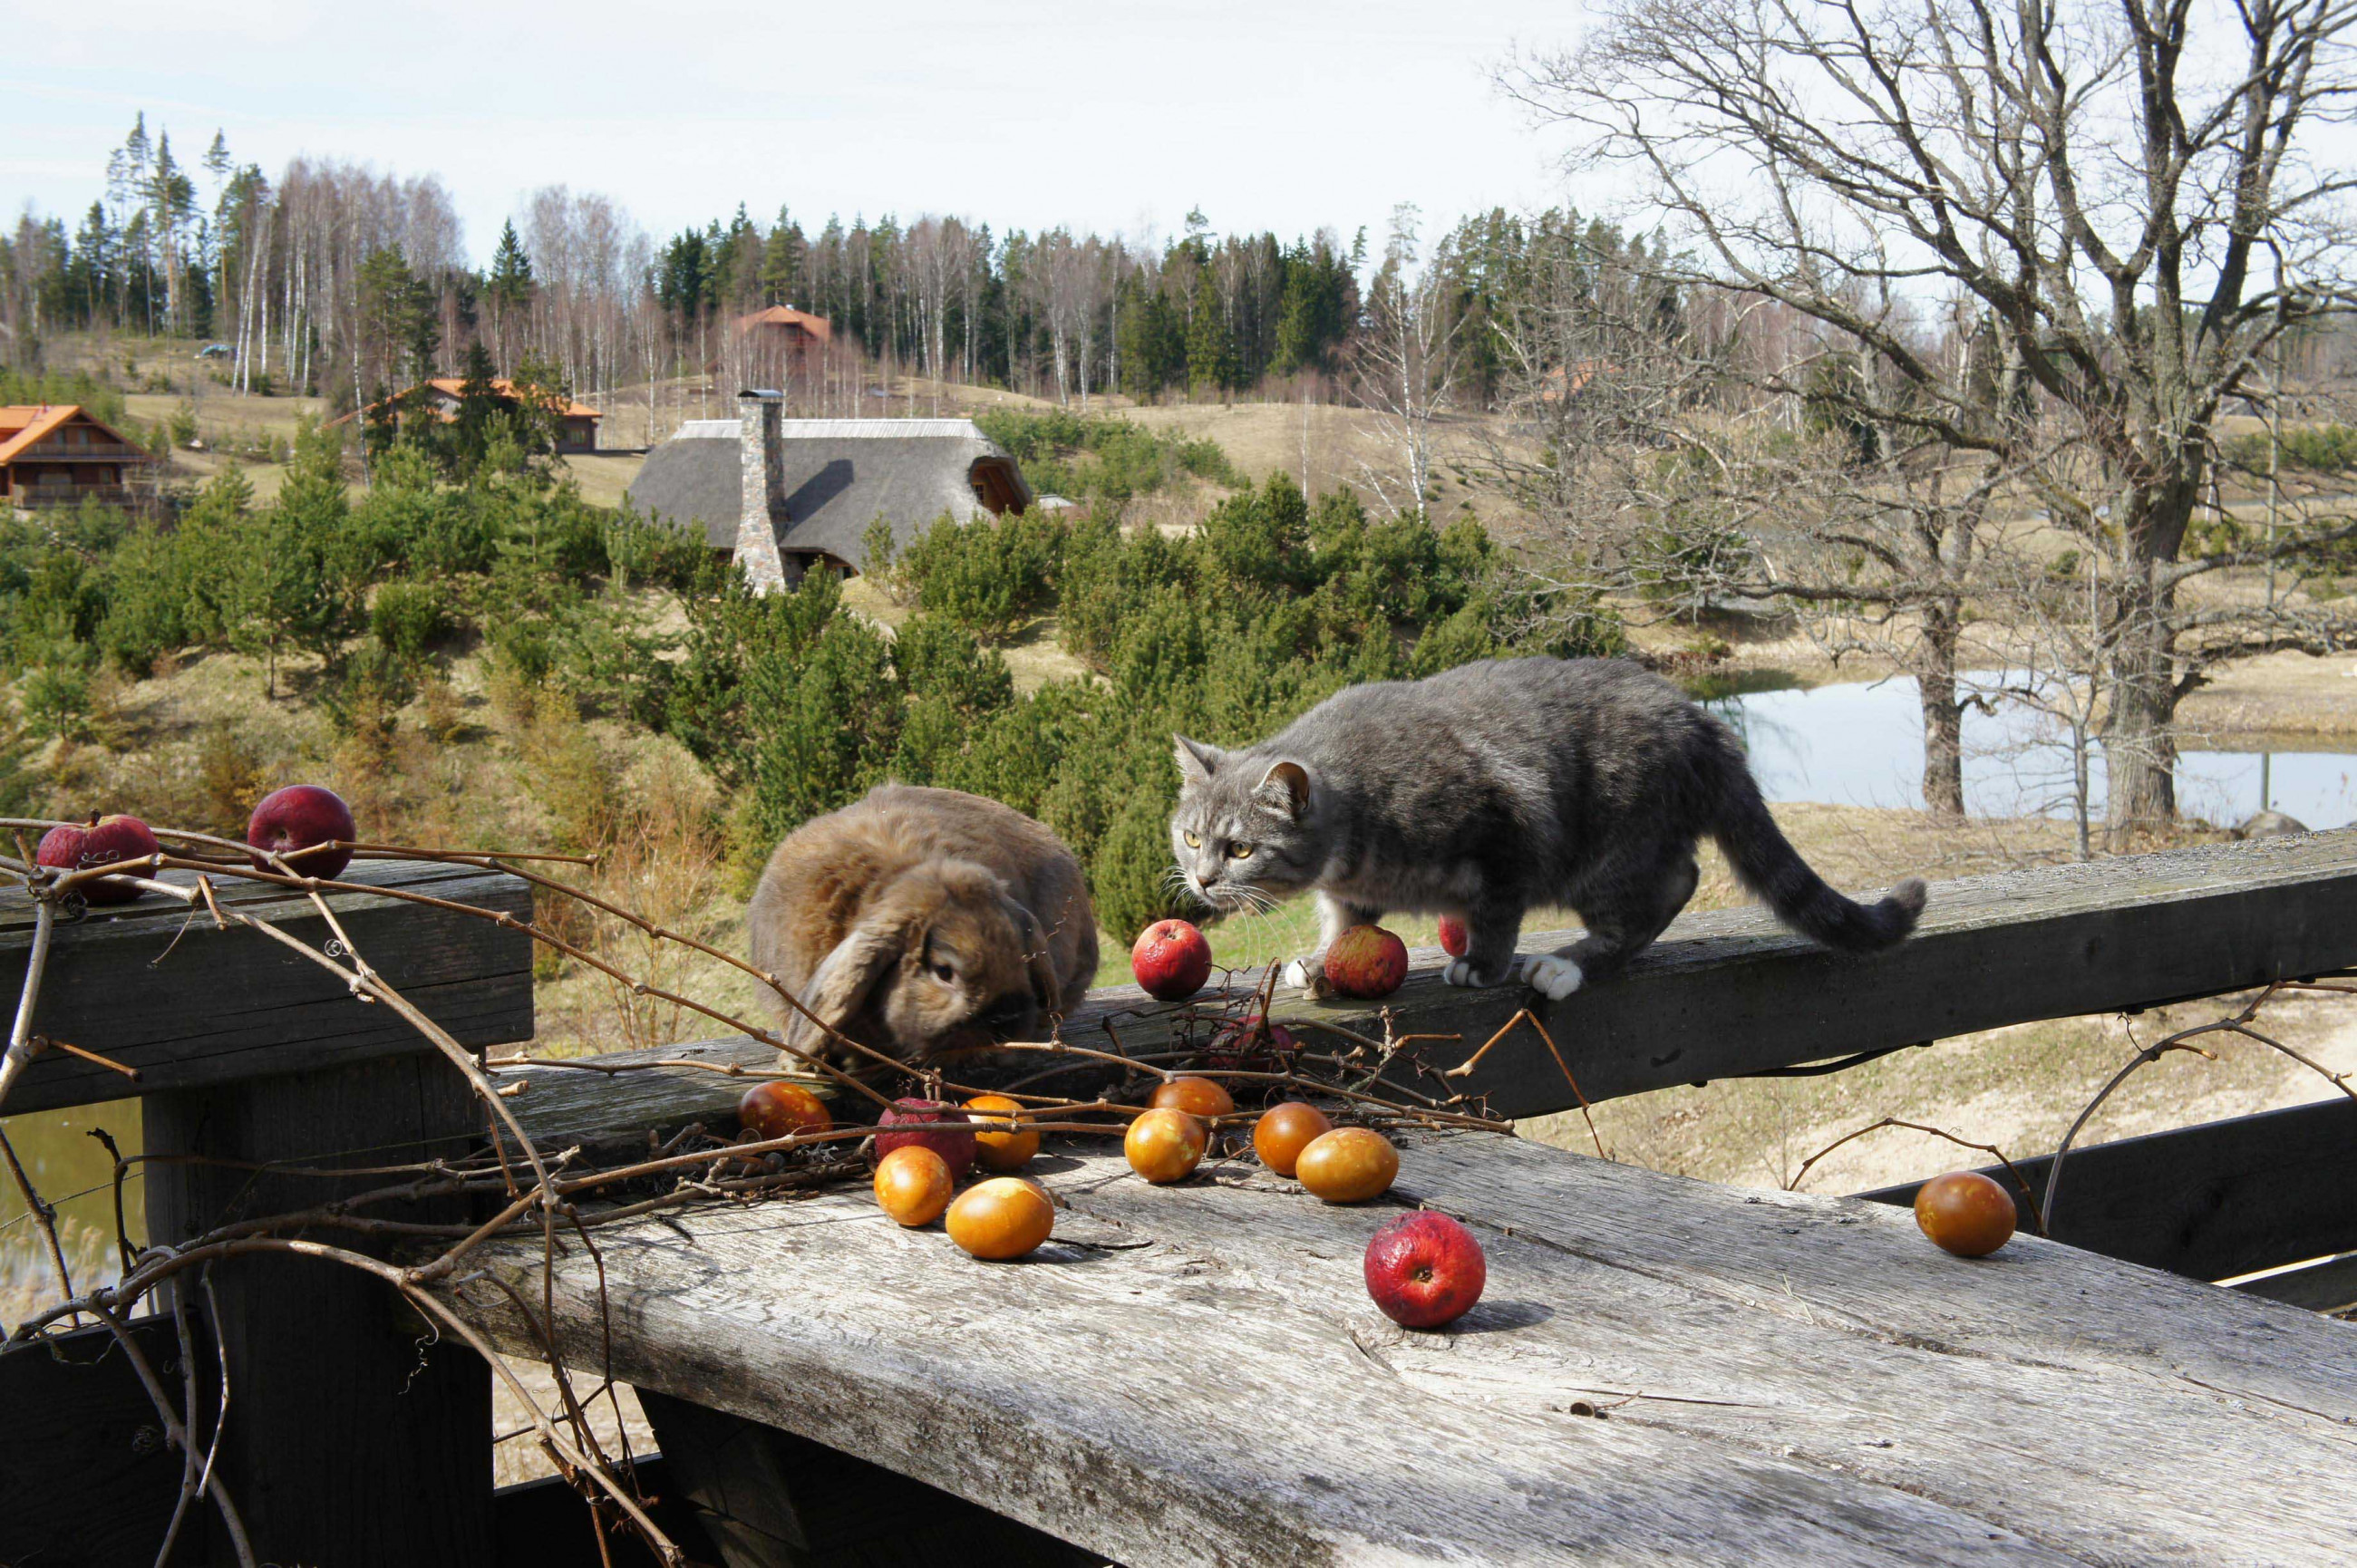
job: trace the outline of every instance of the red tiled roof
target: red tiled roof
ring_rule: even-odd
[[[783,328],[798,327],[821,342],[831,340],[832,328],[829,318],[782,306],[776,306],[738,317],[734,324],[734,330],[740,335],[762,326]]]
[[[601,412],[569,399],[559,412],[561,417],[602,419]],[[455,398],[462,394],[464,381],[457,377],[430,378],[428,384]],[[514,384],[510,378],[495,378],[491,383],[494,392],[504,399],[518,400]]]
[[[76,404],[0,405],[0,464],[5,464],[65,424],[79,417],[126,446],[137,446]]]
[[[459,377],[432,377],[425,383],[454,399],[462,397],[465,381]],[[558,412],[561,418],[602,419],[602,413],[568,398]],[[507,402],[521,401],[510,378],[495,378],[491,383],[495,394]],[[356,419],[357,413],[347,413],[330,422],[330,425],[340,425]],[[455,417],[446,412],[442,417],[446,420]],[[382,405],[371,403],[370,410]],[[418,390],[413,386],[408,392]]]

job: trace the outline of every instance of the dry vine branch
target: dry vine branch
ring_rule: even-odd
[[[549,1155],[536,1146],[507,1104],[512,1091],[371,965],[328,896],[382,897],[494,922],[632,989],[704,1015],[788,1053],[880,1109],[888,1099],[868,1079],[898,1072],[934,1095],[984,1091],[944,1077],[942,1062],[901,1062],[810,1019],[865,1069],[856,1073],[789,1047],[773,1032],[642,981],[530,919],[406,888],[308,875],[296,866],[303,853],[261,855],[216,835],[158,828],[158,838],[188,849],[64,871],[37,865],[18,835],[19,858],[0,857],[0,871],[18,877],[34,901],[36,938],[0,1082],[2,1099],[38,1052],[53,1045],[119,1073],[134,1069],[32,1033],[44,962],[59,910],[79,910],[78,889],[102,876],[178,902],[220,929],[243,928],[337,977],[355,1001],[389,1007],[464,1078],[488,1122],[483,1151],[460,1158],[343,1167],[219,1161],[187,1155],[124,1155],[108,1137],[122,1274],[115,1282],[76,1294],[57,1251],[61,1300],[15,1326],[0,1351],[23,1349],[91,1315],[135,1358],[127,1330],[135,1311],[165,1283],[197,1269],[210,1298],[211,1269],[242,1257],[277,1252],[360,1270],[381,1281],[480,1355],[522,1403],[542,1444],[600,1517],[609,1509],[669,1563],[683,1561],[631,1491],[627,1449],[619,1464],[601,1451],[553,1333],[556,1230],[561,1223],[597,1259],[595,1230],[687,1205],[785,1198],[865,1175],[857,1151],[877,1127],[844,1122],[825,1132],[731,1144],[691,1124],[649,1158],[597,1167],[576,1147]],[[1367,1124],[1509,1132],[1512,1126],[1474,1108],[1417,1055],[1420,1045],[1459,1036],[1400,1035],[1385,1014],[1381,1038],[1332,1025],[1314,1024],[1348,1045],[1342,1053],[1273,1049],[1262,1067],[1246,1020],[1265,1015],[1274,971],[1250,988],[1158,1011],[1177,1022],[1172,1049],[1131,1055],[1108,1020],[1109,1052],[1054,1038],[997,1047],[1000,1065],[1030,1054],[1057,1059],[1043,1076],[1085,1069],[1168,1080],[1179,1068],[1260,1090],[1325,1096]],[[151,1160],[225,1165],[286,1179],[387,1178],[385,1185],[286,1212],[236,1220],[169,1245],[135,1251],[122,1221],[122,1187],[133,1166]],[[253,1555],[215,1464],[230,1402],[225,1359],[220,1410],[208,1441],[192,1432],[193,1383],[175,1401],[148,1368],[134,1359],[171,1440],[183,1449],[183,1484],[165,1550],[182,1533],[190,1502],[202,1495],[221,1511],[242,1563]],[[515,860],[552,859],[595,865],[594,858],[355,845],[366,857],[423,859],[513,875],[546,895],[577,901],[663,940],[719,959],[764,982],[799,1012],[802,1004],[761,970],[570,884],[516,867]],[[439,1299],[488,1281],[511,1297],[556,1381],[558,1414],[540,1408],[500,1353]],[[1042,1133],[1114,1137],[1138,1108],[1101,1095],[1083,1099],[1025,1093],[1024,1124]],[[538,1233],[540,1302],[528,1306],[506,1283],[460,1266],[487,1241]],[[251,906],[217,896],[221,879],[253,882],[298,896],[327,929],[324,948],[304,941]],[[470,1223],[430,1223],[369,1213],[429,1197],[497,1202],[494,1211]],[[791,1074],[683,1058],[620,1065],[519,1058],[500,1064],[613,1073],[654,1066],[700,1069],[755,1080]],[[395,1263],[303,1237],[317,1229],[439,1247],[432,1255]],[[28,1177],[19,1178],[39,1224],[48,1209]],[[186,1337],[186,1291],[177,1291],[174,1324]],[[1399,1080],[1420,1073],[1437,1089],[1426,1094]],[[52,822],[0,819],[0,827],[48,827]],[[193,883],[162,880],[164,872],[193,873]],[[611,1391],[610,1365],[597,1389]]]

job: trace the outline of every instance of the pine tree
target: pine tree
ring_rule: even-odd
[[[1227,390],[1235,381],[1235,366],[1230,331],[1209,268],[1199,272],[1186,341],[1187,373],[1191,393],[1198,396]]]
[[[483,289],[483,296],[490,306],[498,364],[503,371],[510,362],[509,338],[512,324],[528,309],[535,286],[532,265],[511,220],[504,224]]]
[[[799,225],[793,222],[783,205],[765,246],[759,280],[764,306],[784,306],[810,308],[804,285],[807,243]]]
[[[468,346],[457,408],[448,432],[451,467],[461,479],[471,475],[483,459],[501,409],[495,383],[496,371],[490,353],[479,338]]]

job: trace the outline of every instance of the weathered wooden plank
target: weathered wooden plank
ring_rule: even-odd
[[[1381,1033],[1380,1011],[1390,1009],[1401,1032],[1461,1034],[1476,1045],[1527,1004],[1545,1018],[1591,1101],[2042,1019],[2179,1000],[2357,965],[2357,828],[1934,884],[1921,929],[1900,949],[1867,959],[1827,953],[1754,909],[1686,915],[1622,977],[1552,1004],[1520,988],[1471,992],[1441,983],[1439,949],[1415,950],[1408,983],[1381,1004],[1315,1003],[1295,989],[1278,988],[1273,1013]],[[535,1069],[515,1109],[554,1143],[637,1141],[650,1129],[726,1115],[742,1084],[688,1069],[631,1074],[608,1083],[588,1073]],[[1241,1006],[1259,973],[1241,971],[1228,984],[1179,1005],[1158,1004],[1133,985],[1094,990],[1062,1034],[1075,1045],[1142,1053],[1166,1048],[1189,1015]],[[1527,1032],[1496,1048],[1464,1085],[1501,1113],[1520,1117],[1568,1109],[1575,1101],[1555,1061]],[[692,1054],[748,1066],[774,1066],[774,1053],[740,1036],[603,1059],[625,1061]],[[1529,935],[1524,951],[1549,950],[1577,934]],[[1079,1090],[1094,1069],[1082,1063],[1059,1087]],[[1428,1047],[1438,1066],[1462,1059],[1461,1048]]]
[[[390,1009],[357,1003],[334,975],[246,929],[222,929],[159,895],[98,911],[56,933],[35,1020],[36,1030],[104,1054],[144,1074],[136,1087],[104,1069],[54,1051],[35,1059],[9,1096],[10,1113],[173,1090],[432,1049]],[[529,1037],[531,1031],[531,939],[490,921],[365,894],[337,894],[328,900],[369,963],[463,1044],[478,1047]],[[512,876],[431,863],[360,862],[348,879],[409,888],[483,908],[529,916],[530,886]],[[309,901],[259,884],[222,881],[221,897],[317,946],[330,934]],[[0,894],[0,995],[14,995],[21,986],[31,936],[22,892]],[[193,875],[173,872],[165,879],[189,882]]]
[[[1761,909],[1709,912],[1684,917],[1620,979],[1537,1006],[1592,1101],[2016,1024],[2214,994],[2357,964],[2357,829],[1958,879],[1935,885],[1917,934],[1891,951],[1864,958],[1830,953],[1785,930]],[[1439,952],[1419,951],[1409,984],[1387,1001],[1404,1031],[1463,1032],[1476,1044],[1534,993],[1453,991],[1438,982]],[[1575,1102],[1554,1061],[1532,1040],[1497,1050],[1467,1082],[1502,1113],[1521,1117],[1567,1109]],[[1288,996],[1278,1013],[1371,1020],[1371,1007],[1305,1006]],[[1523,950],[1544,951],[1573,940],[1570,932],[1526,937]],[[1153,1032],[1125,1026],[1133,1049],[1151,1044]]]
[[[1991,1260],[1967,1263],[1926,1246],[1905,1214],[1857,1200],[1738,1192],[1502,1139],[1457,1138],[1408,1148],[1396,1197],[1458,1213],[1488,1247],[1491,1283],[1482,1306],[1448,1334],[1407,1335],[1376,1316],[1358,1280],[1362,1242],[1395,1206],[1326,1208],[1248,1163],[1219,1164],[1179,1188],[1148,1188],[1106,1153],[1060,1154],[1037,1168],[1068,1205],[1056,1240],[1026,1264],[974,1264],[935,1232],[901,1231],[858,1192],[632,1224],[601,1235],[617,1375],[637,1385],[806,1434],[1131,1564],[1361,1561],[1672,1563],[2343,1563],[2357,1546],[2341,1496],[2357,1478],[2357,1337],[2329,1321],[2025,1237]],[[558,1328],[576,1356],[602,1345],[592,1262],[576,1251],[559,1265]],[[462,1309],[513,1345],[529,1339],[495,1290],[461,1290]],[[525,1281],[535,1251],[501,1243],[482,1261]]]
[[[638,1051],[608,1053],[585,1058],[597,1068],[538,1065],[492,1069],[505,1086],[522,1080],[527,1087],[509,1099],[510,1109],[538,1148],[550,1152],[574,1145],[608,1148],[642,1145],[650,1131],[666,1134],[692,1122],[702,1122],[724,1133],[734,1124],[737,1101],[754,1080],[695,1068],[641,1066],[662,1061],[705,1061],[774,1072],[780,1053],[746,1036],[737,1036]],[[812,1086],[824,1097],[834,1094],[831,1083]],[[634,1069],[611,1073],[597,1069],[615,1066]]]
[[[181,1485],[184,1456],[166,1441],[155,1407],[108,1329],[79,1330],[0,1357],[0,1563],[56,1568],[144,1568],[156,1563]],[[152,1367],[177,1398],[184,1386],[177,1330],[168,1316],[135,1321],[131,1330]],[[199,1431],[210,1432],[210,1393],[217,1385],[209,1334],[199,1316],[193,1325],[199,1395]],[[202,1522],[184,1529],[173,1563],[192,1563],[203,1559]]]
[[[2112,1257],[2204,1280],[2215,1280],[2357,1248],[2357,1101],[2338,1096],[2332,1100],[2073,1149],[2066,1159],[2054,1238]],[[2053,1160],[2050,1155],[2015,1163],[2043,1205]],[[1857,1195],[1871,1201],[1910,1207],[1921,1183],[1907,1183]],[[2012,1189],[2011,1179],[2000,1165],[1983,1170]]]
[[[226,1424],[220,1463],[257,1552],[269,1562],[351,1565],[485,1562],[490,1542],[491,1409],[489,1369],[470,1348],[436,1333],[383,1282],[338,1264],[285,1256],[249,1256],[213,1272],[213,1294],[231,1380],[231,1418]],[[383,1183],[381,1176],[338,1181],[253,1171],[250,1162],[377,1167],[446,1155],[483,1128],[481,1106],[462,1077],[439,1054],[382,1058],[317,1070],[148,1096],[144,1107],[146,1148],[248,1165],[149,1163],[145,1205],[154,1240],[172,1242],[237,1219],[291,1212]],[[382,1218],[450,1223],[467,1218],[461,1199],[371,1208]],[[378,1251],[369,1239],[335,1235],[338,1245]],[[232,1561],[217,1535],[214,1561]]]

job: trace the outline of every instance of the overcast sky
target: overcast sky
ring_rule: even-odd
[[[99,192],[105,158],[142,108],[190,164],[221,128],[235,156],[274,173],[296,153],[352,159],[400,173],[437,172],[455,197],[478,262],[525,191],[554,182],[610,193],[657,235],[747,206],[766,223],[782,200],[813,231],[829,215],[955,213],[1005,227],[1175,231],[1194,205],[1221,231],[1383,230],[1394,202],[1415,201],[1434,223],[1495,204],[1526,208],[1561,199],[1549,145],[1490,85],[1491,70],[1517,44],[1568,42],[1578,27],[1577,5],[1525,0],[1259,0],[1146,5],[1116,0],[886,0],[847,5],[583,0],[556,5],[404,0],[388,7],[273,0],[111,0],[100,23],[77,6],[18,6],[0,70],[9,129],[0,145],[0,202],[76,219]]]

